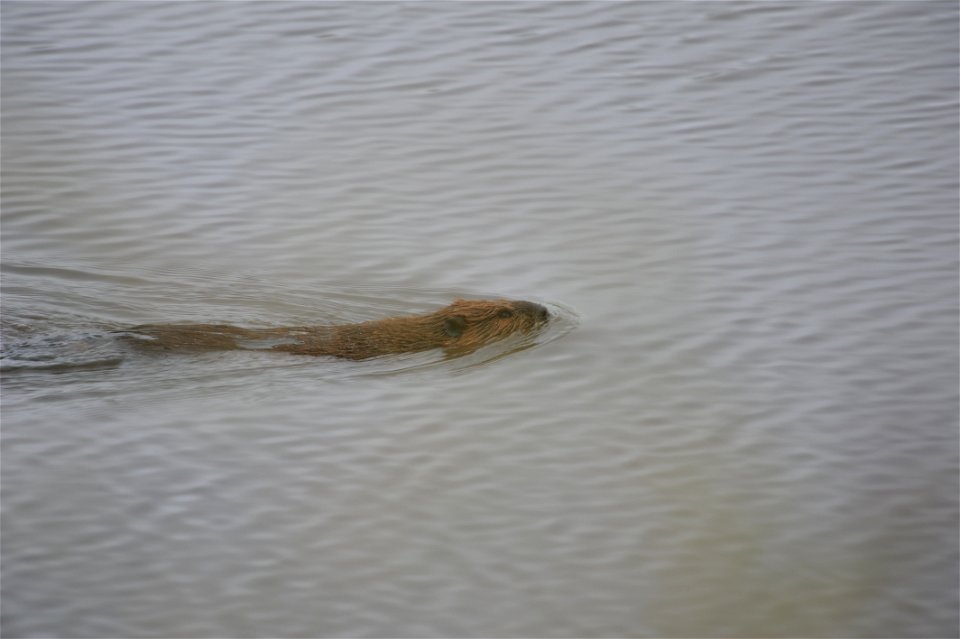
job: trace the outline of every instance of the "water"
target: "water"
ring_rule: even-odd
[[[6,637],[656,636],[661,637],[949,637],[958,625],[958,11],[956,3],[526,3],[522,4],[92,3],[3,2],[3,269],[2,630]],[[524,298],[551,305],[558,319],[533,347],[449,361],[430,353],[361,363],[258,353],[150,354],[123,346],[109,331],[135,323],[187,321],[272,325],[353,321],[438,308],[459,295]]]

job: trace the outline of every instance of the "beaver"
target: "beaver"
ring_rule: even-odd
[[[456,299],[452,304],[427,315],[401,316],[352,324],[266,328],[245,328],[222,324],[149,324],[136,326],[125,332],[152,338],[142,343],[167,350],[265,350],[308,355],[321,355],[356,360],[362,360],[386,355],[416,352],[442,348],[448,356],[465,355],[483,346],[517,333],[526,333],[544,324],[549,318],[549,311],[542,305],[526,301],[508,300],[474,300]]]

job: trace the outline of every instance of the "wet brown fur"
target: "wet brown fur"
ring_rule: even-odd
[[[547,309],[539,304],[523,301],[501,300],[468,300],[458,299],[450,305],[427,315],[393,317],[353,324],[338,325],[266,328],[245,328],[220,324],[152,324],[133,327],[129,332],[153,338],[143,344],[167,350],[267,350],[309,355],[322,355],[357,360],[392,354],[415,352],[441,348],[449,355],[462,355],[519,332],[525,333],[545,322],[548,317]]]

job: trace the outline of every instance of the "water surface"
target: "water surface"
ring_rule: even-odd
[[[2,3],[3,282],[2,631],[7,637],[524,637],[956,637],[958,620],[958,12],[956,3],[185,3],[7,2]],[[356,321],[436,308],[461,295],[529,299],[551,305],[560,319],[533,348],[448,361],[429,353],[363,363],[259,353],[149,354],[122,346],[109,331],[140,322],[220,321],[255,326]]]

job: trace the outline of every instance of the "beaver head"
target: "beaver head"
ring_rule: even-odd
[[[448,338],[445,342],[445,348],[451,352],[468,352],[487,344],[507,337],[515,333],[525,333],[545,323],[549,318],[549,312],[544,306],[527,301],[501,300],[471,300],[457,299],[450,305],[435,313],[436,318],[442,320],[443,331]]]

